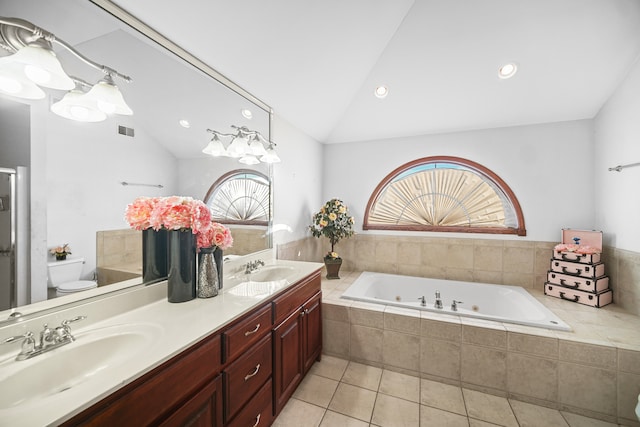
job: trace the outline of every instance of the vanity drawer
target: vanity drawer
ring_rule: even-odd
[[[228,426],[229,427],[253,427],[270,426],[273,420],[272,399],[272,381],[268,380],[262,387],[258,393],[247,403]]]
[[[299,309],[304,303],[318,292],[321,290],[321,284],[320,271],[318,271],[304,279],[293,289],[287,292],[273,301],[275,322],[277,324],[289,316],[293,312]]]
[[[272,371],[272,359],[271,334],[268,334],[258,343],[246,353],[233,363],[223,372],[224,380],[224,394],[226,398],[224,405],[225,409],[225,419],[230,420],[262,386],[270,378]]]
[[[223,347],[224,361],[231,360],[239,355],[246,349],[256,342],[271,330],[271,326],[272,314],[271,305],[267,304],[266,306],[241,321],[223,333]]]

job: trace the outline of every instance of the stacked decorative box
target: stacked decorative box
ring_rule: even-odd
[[[601,260],[602,244],[602,231],[597,231],[562,229],[562,242],[554,248],[553,255],[545,284],[545,295],[551,296],[578,303],[596,307],[602,307],[614,301],[612,291],[609,287],[609,278],[605,273],[605,266]]]

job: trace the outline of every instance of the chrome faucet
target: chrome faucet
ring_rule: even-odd
[[[442,309],[443,307],[442,299],[441,298],[440,291],[436,291],[435,294],[435,300],[434,307],[438,309]]]
[[[427,303],[426,300],[425,296],[421,296],[423,297],[419,297],[418,300],[420,301],[420,305],[424,307],[425,307]]]
[[[77,316],[77,317],[63,321],[61,325],[53,329],[49,328],[47,324],[44,324],[37,343],[32,332],[28,331],[23,335],[13,336],[5,339],[2,343],[10,343],[22,340],[21,352],[16,357],[16,361],[26,360],[75,341],[68,324],[86,319],[86,316]]]
[[[462,303],[464,302],[460,301],[453,300],[451,306],[451,310],[453,311],[457,311],[458,309],[457,305],[460,304],[464,304]]]
[[[246,274],[250,274],[255,271],[260,267],[258,266],[264,266],[265,264],[266,263],[262,260],[259,259],[254,261],[250,261],[246,264],[245,273]]]

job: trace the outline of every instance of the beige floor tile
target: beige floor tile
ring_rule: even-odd
[[[376,398],[376,392],[344,383],[340,383],[329,405],[329,409],[336,412],[368,422],[370,421],[372,414]]]
[[[317,427],[319,426],[325,412],[323,408],[292,398],[287,403],[272,425],[274,427]]]
[[[518,422],[521,427],[537,427],[541,426],[550,427],[569,427],[569,426],[560,412],[554,409],[547,408],[515,400],[510,400],[510,404]]]
[[[467,414],[461,388],[454,386],[430,380],[422,379],[421,382],[421,395],[420,404],[425,405],[467,416]]]
[[[346,369],[349,362],[347,360],[331,356],[326,355],[322,355],[321,362],[318,362],[313,365],[309,373],[339,381],[342,377]]]
[[[469,418],[469,426],[472,427],[494,427],[499,425],[479,420]]]
[[[428,426],[449,427],[468,427],[469,425],[468,417],[435,408],[429,406],[421,405],[420,408],[420,426],[430,427]]]
[[[296,390],[293,396],[298,399],[325,408],[327,408],[333,396],[338,385],[338,381],[312,374],[308,374]]]
[[[392,396],[415,402],[419,402],[420,396],[420,379],[417,377],[408,375],[386,370],[384,370],[382,374],[379,390],[379,392]]]
[[[375,404],[371,423],[381,427],[409,427],[418,426],[420,421],[419,403],[412,402],[395,397],[382,394],[378,394]]]
[[[349,384],[375,391],[378,390],[382,373],[382,369],[354,362],[350,362],[343,376],[342,381]]]
[[[353,418],[331,411],[327,411],[319,427],[338,427],[336,426],[345,427],[368,427],[369,423]]]
[[[568,423],[570,427],[616,427],[616,424],[611,423],[591,418],[586,417],[576,414],[566,412],[562,411],[561,413],[565,419]]]
[[[469,417],[498,424],[507,427],[518,427],[518,424],[507,399],[500,397],[467,389],[462,389],[463,394],[467,411]]]

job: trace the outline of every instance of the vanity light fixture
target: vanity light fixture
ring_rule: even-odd
[[[501,79],[508,79],[514,76],[517,72],[518,68],[516,63],[510,62],[512,63],[507,63],[501,66],[498,71],[498,77]]]
[[[381,99],[386,97],[387,96],[389,91],[388,87],[384,85],[381,85],[376,87],[374,93],[376,97],[381,98]]]
[[[208,145],[201,152],[216,157],[220,156],[238,158],[241,163],[250,165],[262,163],[276,163],[281,161],[275,150],[275,143],[266,139],[260,132],[251,130],[244,126],[240,127],[233,125],[231,127],[237,131],[234,133],[223,133],[215,130],[207,129],[208,132],[213,134],[212,138]],[[229,145],[225,148],[222,139],[227,139],[230,141]]]
[[[107,114],[99,108],[96,98],[88,96],[83,89],[92,87],[91,85],[79,79],[74,79],[75,87],[71,91],[67,92],[61,100],[51,105],[51,111],[60,116],[69,119],[82,122],[97,122],[106,120]]]
[[[117,77],[129,83],[131,78],[109,67],[96,63],[83,55],[70,45],[53,34],[38,27],[28,21],[18,18],[0,17],[0,47],[10,55],[0,57],[0,92],[13,96],[26,99],[41,99],[46,96],[41,87],[52,89],[69,91],[71,95],[52,105],[52,109],[54,113],[73,120],[84,121],[96,121],[99,116],[89,111],[95,106],[105,114],[118,114],[129,115],[133,114],[112,78]],[[77,87],[78,79],[68,76],[53,50],[53,43],[62,47],[86,64],[104,73],[105,76],[86,93]],[[73,114],[69,113],[72,108],[67,105],[73,101],[73,105],[83,105]]]

